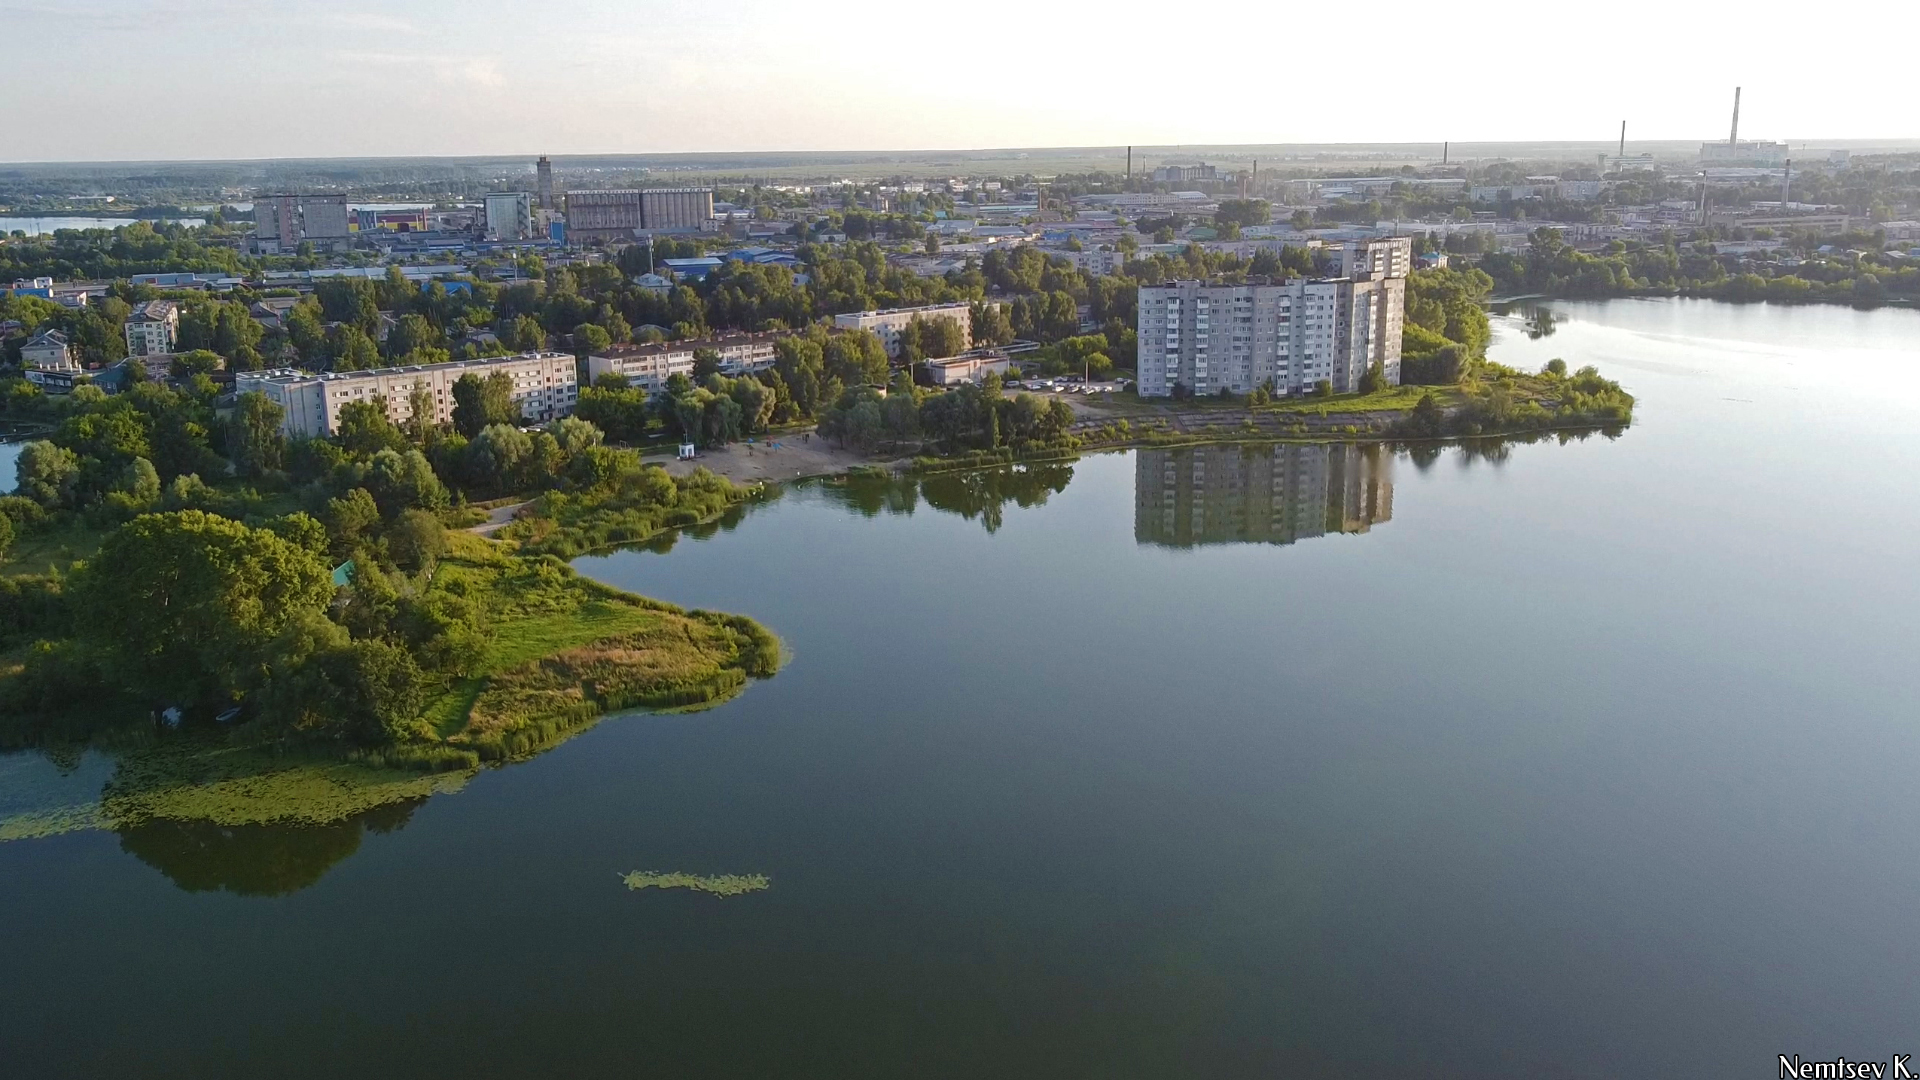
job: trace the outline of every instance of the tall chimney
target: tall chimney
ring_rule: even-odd
[[[1132,147],[1128,146],[1126,151],[1127,169],[1127,182],[1129,189],[1131,184],[1132,169],[1131,167]]]
[[[1619,157],[1624,157],[1624,146],[1627,123],[1624,119],[1622,120],[1618,154]]]
[[[1450,140],[1443,143],[1443,166],[1448,164],[1450,153]]]
[[[1737,149],[1737,139],[1741,91],[1741,87],[1736,87],[1729,144],[1729,149]]]
[[[1791,167],[1791,159],[1787,157],[1783,173],[1783,184],[1781,196],[1781,212],[1785,214],[1790,197]]]

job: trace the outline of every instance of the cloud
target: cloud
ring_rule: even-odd
[[[389,32],[417,35],[425,33],[417,24],[409,20],[390,15],[370,12],[326,12],[317,16],[321,21],[349,29],[382,32]]]
[[[328,58],[339,64],[386,71],[399,70],[426,74],[440,83],[494,88],[504,86],[507,79],[499,61],[489,56],[354,50],[335,50],[327,54]]]

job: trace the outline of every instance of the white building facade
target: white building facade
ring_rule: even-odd
[[[383,401],[386,414],[396,424],[413,418],[413,396],[417,390],[431,394],[433,424],[450,424],[454,405],[453,386],[464,374],[483,378],[503,373],[513,381],[511,397],[528,423],[545,423],[571,414],[577,402],[577,367],[572,354],[544,352],[434,364],[337,373],[315,374],[288,369],[237,373],[236,393],[261,392],[286,410],[281,430],[291,439],[330,436],[337,432],[341,408],[353,402]]]
[[[134,356],[173,352],[178,336],[179,314],[177,305],[169,301],[156,301],[143,302],[134,308],[123,328],[128,354]]]
[[[662,392],[668,379],[675,374],[693,375],[696,351],[711,350],[718,354],[718,370],[724,375],[735,377],[770,369],[776,361],[776,342],[789,335],[776,333],[726,335],[712,338],[640,345],[616,346],[587,358],[589,384],[606,375],[620,375],[634,386],[656,394]]]
[[[842,314],[834,316],[834,328],[844,330],[871,330],[879,336],[889,356],[898,358],[900,350],[900,335],[916,318],[926,321],[943,319],[955,322],[962,333],[962,351],[972,347],[971,305],[967,303],[952,303]]]
[[[1391,385],[1398,385],[1407,273],[1411,265],[1411,239],[1399,237],[1346,244],[1334,252],[1343,277],[1267,284],[1211,285],[1197,281],[1175,281],[1138,290],[1138,391],[1142,397],[1171,397],[1179,387],[1196,395],[1245,394],[1264,386],[1279,394],[1303,394],[1325,380],[1338,392],[1356,391],[1365,372],[1377,362]]]

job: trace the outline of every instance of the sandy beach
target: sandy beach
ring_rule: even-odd
[[[816,435],[810,440],[794,434],[751,445],[743,443],[703,451],[694,459],[673,461],[666,464],[667,471],[676,476],[687,475],[701,466],[738,483],[785,481],[803,477],[840,473],[855,465],[883,463],[856,451],[835,446]]]

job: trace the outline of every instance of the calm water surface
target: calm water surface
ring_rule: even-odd
[[[794,655],[780,675],[704,715],[617,717],[532,762],[479,775],[461,791],[329,829],[87,831],[0,844],[0,1041],[14,1076],[1447,1076],[1776,1075],[1775,1055],[1878,1057],[1920,1050],[1920,829],[1915,540],[1920,534],[1920,312],[1618,302],[1556,305],[1558,330],[1535,341],[1506,319],[1495,356],[1520,365],[1595,363],[1641,397],[1627,435],[1416,459],[1356,449],[1111,454],[1018,477],[947,480],[917,491],[800,489],[704,539],[581,561],[595,578],[677,602],[753,614],[783,635]],[[111,767],[93,756],[0,758],[0,801],[96,793]],[[623,889],[617,875],[633,869],[770,876],[769,890],[733,898]]]
[[[161,219],[146,219],[106,217],[65,216],[43,217],[18,217],[0,216],[0,235],[21,231],[30,236],[48,235],[63,229],[115,229],[144,220],[155,223],[162,220],[191,227],[206,225],[206,218],[188,217]]]

